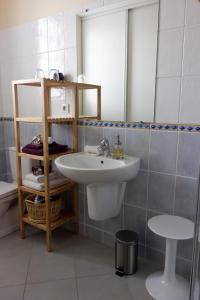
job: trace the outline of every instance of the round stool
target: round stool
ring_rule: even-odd
[[[166,238],[166,248],[165,263],[164,272],[158,272],[154,273],[147,277],[146,282],[146,287],[150,295],[157,300],[189,300],[189,282],[180,276],[176,275],[175,270],[176,264],[177,240],[185,240],[193,238],[194,229],[194,225],[192,221],[186,219],[178,216],[168,215],[161,215],[151,218],[148,222],[148,227],[155,233],[162,237]]]

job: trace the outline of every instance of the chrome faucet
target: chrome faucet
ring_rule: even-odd
[[[100,143],[100,144],[97,149],[97,156],[102,156],[111,157],[111,154],[109,142],[107,138],[103,138]]]

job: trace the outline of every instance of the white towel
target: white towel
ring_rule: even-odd
[[[84,147],[84,152],[95,154],[97,154],[97,151],[98,145],[93,146],[87,145]]]
[[[29,173],[25,175],[25,180],[26,180],[37,183],[44,183],[45,181],[45,176],[43,175],[34,175],[33,173]],[[49,172],[49,179],[52,180],[59,178],[60,178],[60,175],[59,174],[55,172],[51,172],[50,174]]]
[[[23,185],[27,187],[42,191],[44,191],[45,187],[45,184],[43,183],[39,183],[28,180],[24,179],[26,180],[23,180]],[[51,180],[49,185],[50,187],[51,188],[52,188],[62,185],[66,184],[70,180],[64,177],[61,177],[54,180]]]

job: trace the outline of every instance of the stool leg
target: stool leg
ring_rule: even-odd
[[[171,282],[175,281],[176,277],[175,273],[176,265],[176,260],[177,244],[177,240],[170,239],[166,239],[166,249],[165,262],[165,266],[163,276],[163,282]]]

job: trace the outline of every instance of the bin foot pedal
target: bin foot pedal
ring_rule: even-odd
[[[123,272],[118,270],[118,272],[117,270],[115,274],[121,277],[125,276],[124,275],[124,273]]]

